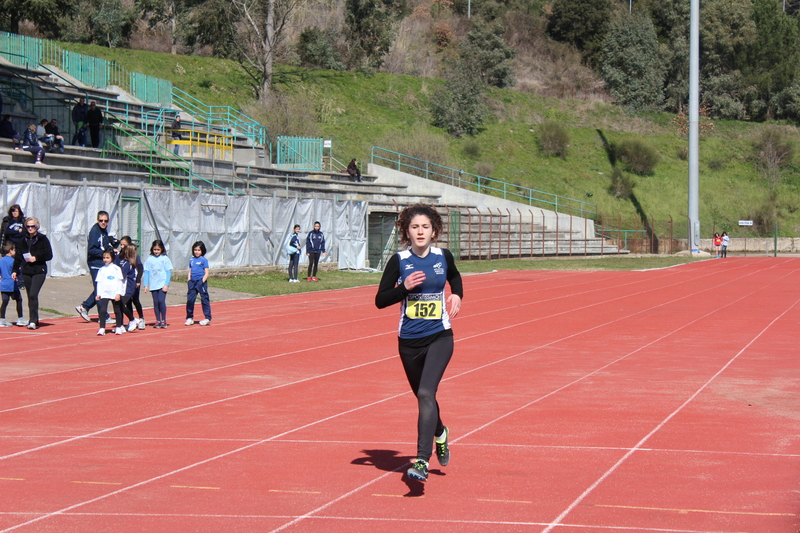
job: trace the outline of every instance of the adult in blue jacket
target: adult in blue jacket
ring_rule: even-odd
[[[92,292],[81,305],[76,306],[76,310],[81,317],[86,321],[90,321],[88,311],[96,305],[96,280],[97,272],[104,266],[103,259],[103,252],[109,249],[113,249],[116,254],[117,251],[118,241],[112,236],[108,234],[109,214],[105,211],[99,211],[97,215],[97,222],[91,229],[88,236],[87,259],[87,264],[89,268],[92,279],[93,288]]]
[[[307,276],[307,281],[320,281],[316,278],[320,255],[325,258],[326,254],[325,238],[324,235],[320,230],[320,222],[316,221],[314,224],[314,230],[308,233],[306,241],[306,249],[309,261]]]

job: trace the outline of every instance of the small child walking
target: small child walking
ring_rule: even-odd
[[[143,283],[145,287],[145,292],[151,292],[153,299],[156,322],[154,328],[165,329],[168,325],[166,321],[166,298],[172,274],[173,266],[170,260],[167,256],[164,244],[159,238],[152,242],[149,258],[145,261]]]
[[[187,317],[184,325],[189,326],[195,323],[193,318],[195,302],[198,294],[200,295],[203,313],[205,318],[199,321],[199,325],[204,326],[209,326],[212,318],[210,306],[210,298],[208,293],[207,280],[209,276],[209,261],[205,258],[206,248],[202,241],[197,241],[192,246],[192,252],[193,256],[189,263],[188,286],[186,310]]]
[[[98,302],[99,324],[98,336],[104,336],[106,332],[106,324],[108,317],[108,303],[112,302],[116,320],[115,334],[120,335],[126,331],[122,326],[122,305],[121,298],[125,291],[125,279],[119,266],[114,263],[115,253],[111,250],[107,250],[103,252],[103,266],[98,270],[96,280],[96,298]]]
[[[137,257],[136,248],[133,244],[128,246],[120,246],[120,251],[118,257],[117,263],[121,270],[124,278],[125,288],[121,298],[121,309],[123,313],[128,319],[127,332],[134,332],[137,328],[138,320],[134,318],[132,308],[129,303],[136,289]]]
[[[18,318],[17,325],[24,324],[22,299],[18,284],[13,275],[14,258],[16,254],[16,247],[13,242],[7,241],[2,248],[2,258],[0,258],[0,293],[2,293],[2,304],[0,304],[0,327],[10,327],[14,325],[6,320],[6,310],[10,300],[16,301],[16,309]]]
[[[119,245],[121,250],[128,247],[132,247],[135,264],[131,263],[136,268],[135,281],[135,286],[133,294],[126,304],[127,309],[132,313],[135,307],[138,316],[137,323],[137,330],[143,330],[146,328],[142,305],[140,299],[140,293],[144,270],[144,266],[138,253],[138,247],[133,242],[130,236],[123,236],[120,240]]]

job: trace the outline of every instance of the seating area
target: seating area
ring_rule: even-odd
[[[344,172],[280,168],[273,161],[272,147],[267,136],[256,134],[250,126],[223,124],[206,118],[219,115],[215,109],[174,88],[169,107],[142,101],[119,87],[94,87],[83,83],[56,66],[27,61],[23,66],[0,53],[0,89],[4,102],[2,113],[11,115],[14,129],[19,132],[42,119],[57,119],[67,145],[64,153],[47,152],[43,165],[36,165],[32,153],[14,150],[11,139],[0,139],[0,169],[3,181],[36,181],[55,180],[66,183],[88,183],[135,188],[175,188],[186,192],[199,191],[305,199],[367,202],[370,213],[384,213],[391,217],[402,206],[419,202],[438,204],[445,210],[456,210],[471,218],[477,207],[486,207],[486,195],[471,192],[453,202],[434,187],[422,186],[412,178],[388,179],[362,172],[362,182],[355,182]],[[531,222],[514,230],[510,221],[505,222],[506,248],[493,250],[480,233],[461,239],[461,249],[470,257],[498,257],[502,255],[555,255],[577,253],[610,253],[602,241],[580,232],[570,233],[556,227],[535,224]],[[74,133],[71,112],[79,98],[96,102],[104,115],[100,146],[96,148],[70,145]],[[173,137],[172,122],[177,115],[181,117],[180,139]],[[475,223],[486,224],[489,233],[494,221]]]

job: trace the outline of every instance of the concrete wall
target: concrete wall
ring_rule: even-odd
[[[560,231],[568,231],[571,227],[577,238],[594,238],[594,221],[535,207],[485,194],[482,194],[440,182],[423,178],[375,164],[368,163],[368,174],[378,176],[374,184],[398,187],[406,186],[408,195],[438,195],[440,204],[452,206],[471,207],[479,208],[485,212],[488,208],[495,212],[499,209],[506,213],[506,210],[510,211],[515,220],[518,215],[517,210],[522,214],[524,220],[529,221],[531,217],[537,222],[541,222],[543,216],[547,230],[555,230],[557,225]]]

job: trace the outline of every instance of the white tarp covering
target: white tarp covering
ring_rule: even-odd
[[[106,210],[110,215],[109,233],[120,238],[118,219],[123,199],[139,198],[141,243],[140,255],[145,258],[154,239],[161,238],[177,271],[188,268],[192,244],[199,240],[204,242],[208,251],[206,256],[211,268],[282,265],[288,264],[285,246],[296,223],[301,226],[300,241],[304,246],[307,233],[313,229],[313,222],[319,221],[326,238],[328,256],[322,261],[337,262],[345,268],[363,268],[366,264],[366,231],[367,203],[351,201],[336,202],[328,199],[306,199],[181,192],[172,190],[123,190],[117,187],[67,186],[33,183],[12,183],[4,180],[2,186],[3,216],[11,204],[21,204],[25,216],[35,216],[40,220],[42,232],[48,236],[53,247],[54,258],[49,265],[50,276],[65,277],[86,274],[87,237],[99,210]],[[304,249],[300,263],[308,263]]]

